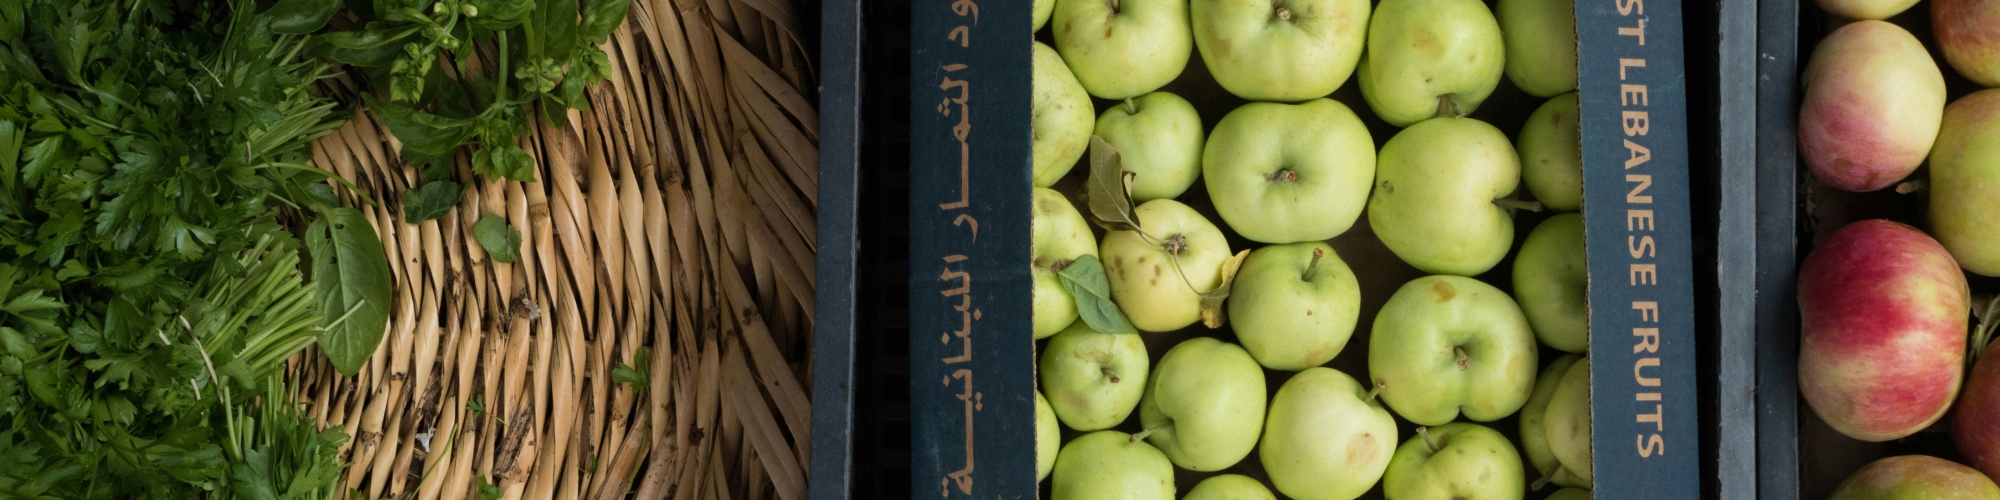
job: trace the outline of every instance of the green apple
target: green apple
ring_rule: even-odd
[[[1060,445],[1060,439],[1058,418],[1041,392],[1037,389],[1035,397],[1037,439],[1036,444],[1037,449],[1036,471],[1038,483],[1047,478],[1053,468]]]
[[[1479,281],[1459,276],[1428,276],[1405,283],[1387,301],[1374,320],[1370,337],[1368,363],[1371,375],[1381,387],[1381,398],[1397,414],[1418,425],[1437,426],[1453,421],[1461,412],[1470,419],[1487,423],[1513,414],[1525,404],[1532,392],[1537,364],[1537,347],[1530,327],[1516,303],[1505,292]]]
[[[1094,331],[1081,321],[1050,338],[1038,360],[1041,386],[1049,404],[1062,423],[1075,430],[1088,431],[1107,429],[1125,421],[1143,396],[1150,362],[1142,339],[1136,334],[1111,334]]]
[[[2000,238],[1994,231],[1996,220],[2000,220],[2000,89],[1988,89],[1965,96],[1946,108],[1937,141],[1930,155],[1930,183],[1929,210],[1932,232],[1965,271],[1984,276],[2000,276]],[[2000,36],[1995,36],[1995,44],[2000,46]]]
[[[1294,102],[1326,96],[1341,86],[1354,72],[1366,40],[1366,30],[1371,8],[1369,0],[1193,0],[1191,8],[1195,43],[1207,68],[1221,87],[1246,100]]]
[[[1537,338],[1545,345],[1566,352],[1579,353],[1587,351],[1589,336],[1588,269],[1585,264],[1584,229],[1581,215],[1571,213],[1556,215],[1540,223],[1526,238],[1513,264],[1512,274],[1515,295]]]
[[[1093,96],[1108,99],[1125,99],[1156,90],[1175,79],[1187,64],[1193,44],[1189,21],[1189,4],[1187,0],[1062,0],[1057,2],[1051,19],[1056,48],[1086,90]]]
[[[1059,192],[1046,188],[1034,188],[1034,211],[1031,220],[1031,243],[1033,247],[1032,275],[1033,279],[1033,308],[1034,339],[1041,339],[1052,335],[1078,320],[1079,314],[1073,298],[1063,286],[1057,272],[1080,256],[1097,254],[1097,248],[1089,226],[1078,210]]]
[[[1385,499],[1519,500],[1526,490],[1520,455],[1506,437],[1493,429],[1476,424],[1459,422],[1417,429],[1418,436],[1408,440],[1397,449],[1383,479]]]
[[[1492,13],[1481,0],[1382,0],[1370,20],[1366,56],[1360,63],[1358,80],[1364,98],[1380,119],[1402,128],[1441,114],[1462,116],[1471,113],[1493,92],[1503,72],[1505,56],[1501,31]]]
[[[1159,199],[1177,198],[1191,187],[1201,172],[1202,151],[1205,139],[1203,125],[1194,107],[1180,96],[1159,90],[1108,108],[1096,121],[1096,135],[1119,151],[1123,169],[1135,173],[1130,190],[1131,199],[1136,203]]]
[[[1578,119],[1580,115],[1578,94],[1571,92],[1550,99],[1533,112],[1522,127],[1516,145],[1519,156],[1522,180],[1534,198],[1550,210],[1560,212],[1578,212],[1582,203],[1582,176],[1581,137]]]
[[[1353,499],[1370,490],[1381,478],[1391,459],[1398,439],[1395,419],[1375,400],[1374,393],[1346,374],[1332,368],[1314,367],[1300,372],[1285,382],[1272,399],[1258,453],[1262,465],[1277,490],[1288,497],[1307,500],[1328,499]]]
[[[1236,275],[1226,307],[1238,340],[1262,366],[1275,370],[1296,371],[1325,364],[1339,354],[1352,336],[1359,314],[1361,293],[1354,273],[1330,246],[1323,242],[1303,242],[1290,244],[1265,246],[1252,251]]]
[[[1925,499],[2000,500],[2000,486],[1976,469],[1943,459],[1922,455],[1906,455],[1880,459],[1861,468],[1844,481],[1829,498],[1833,500],[1878,500]]]
[[[1573,0],[1498,0],[1494,13],[1504,39],[1505,53],[1505,73],[1514,84],[1528,94],[1544,98],[1575,90],[1578,84],[1578,43]]]
[[[1241,106],[1224,117],[1211,133],[1203,155],[1203,174],[1208,193],[1223,221],[1244,238],[1265,243],[1285,243],[1331,239],[1345,232],[1362,213],[1374,177],[1376,159],[1373,139],[1360,119],[1342,103],[1322,98],[1298,104],[1252,103]]]
[[[1267,394],[1263,372],[1254,359],[1240,347],[1208,337],[1197,337],[1179,343],[1165,353],[1151,372],[1140,408],[1140,417],[1146,439],[1182,468],[1194,471],[1217,471],[1233,466],[1252,451],[1262,430]]]
[[[1592,500],[1592,493],[1590,489],[1582,488],[1564,488],[1551,494],[1546,500]]]
[[[1039,32],[1046,24],[1053,12],[1057,0],[1033,0],[1032,8],[1033,32]]]
[[[1200,482],[1185,495],[1181,500],[1277,500],[1264,484],[1246,476],[1235,474],[1224,474],[1211,477]]]
[[[1076,438],[1062,448],[1052,474],[1052,498],[1056,500],[1115,500],[1120,499],[1143,500],[1173,500],[1175,492],[1173,466],[1163,454],[1149,445],[1122,432],[1106,430],[1089,433]]]
[[[1513,219],[1503,205],[1519,183],[1519,161],[1503,132],[1483,122],[1468,118],[1435,118],[1402,130],[1384,145],[1378,159],[1376,180],[1367,211],[1371,227],[1385,245],[1404,261],[1427,273],[1472,276],[1488,271],[1506,256],[1514,238]]]
[[[1200,294],[1220,286],[1222,263],[1233,254],[1220,230],[1190,207],[1174,200],[1161,199],[1142,203],[1133,211],[1142,231],[1121,230],[1108,233],[1100,245],[1099,255],[1110,283],[1112,298],[1137,329],[1149,332],[1173,331],[1192,325],[1200,318]]]
[[[1571,473],[1577,480],[1586,485],[1593,483],[1592,466],[1590,388],[1590,364],[1587,357],[1570,366],[1555,388],[1543,420],[1544,431],[1550,450],[1555,456],[1561,468]]]
[[[1031,93],[1031,152],[1033,181],[1036,187],[1049,187],[1068,174],[1087,150],[1093,128],[1094,108],[1089,96],[1055,50],[1039,42],[1033,42]]]
[[[1592,485],[1561,466],[1550,447],[1544,422],[1547,409],[1554,396],[1556,388],[1567,372],[1582,356],[1575,354],[1569,354],[1557,358],[1541,370],[1537,377],[1532,395],[1520,412],[1520,442],[1523,453],[1528,457],[1529,461],[1549,483],[1569,487],[1588,487]]]

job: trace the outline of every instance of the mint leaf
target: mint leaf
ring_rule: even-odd
[[[1095,255],[1084,254],[1057,272],[1063,287],[1073,298],[1083,320],[1091,329],[1104,333],[1137,333],[1137,331],[1110,297],[1109,284],[1101,263]]]
[[[519,259],[519,248],[521,241],[521,235],[519,231],[509,226],[505,219],[494,215],[487,215],[474,225],[474,236],[481,246],[494,260],[505,263],[512,263]]]
[[[391,286],[386,253],[372,226],[361,212],[352,208],[335,208],[324,212],[321,218],[308,226],[306,242],[313,257],[313,278],[321,299],[321,314],[328,323],[319,344],[337,370],[345,375],[354,375],[375,351],[386,331],[391,294]]]
[[[405,196],[404,217],[406,223],[417,224],[443,216],[458,204],[464,192],[463,186],[458,183],[450,181],[432,181],[409,191]]]

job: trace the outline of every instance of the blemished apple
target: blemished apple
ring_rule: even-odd
[[[1903,12],[1916,4],[1920,0],[1817,0],[1816,2],[1823,11],[1843,19],[1852,20],[1884,20]]]
[[[1407,282],[1394,293],[1376,316],[1371,331],[1368,360],[1371,376],[1381,387],[1381,398],[1397,414],[1418,425],[1437,426],[1453,421],[1461,414],[1474,421],[1489,422],[1514,414],[1525,404],[1532,392],[1537,365],[1537,348],[1532,330],[1515,301],[1504,292],[1477,280],[1456,276],[1428,276]]]
[[[1848,477],[1830,496],[1830,500],[1923,499],[1991,500],[2000,499],[2000,486],[1979,471],[1951,461],[1925,455],[1907,455],[1880,459],[1865,466]]]
[[[1931,232],[1965,271],[1985,276],[2000,276],[2000,233],[1996,233],[1995,221],[2000,219],[2000,89],[1988,89],[1965,96],[1946,109],[1937,142],[1930,154],[1930,186],[1929,211]],[[2000,9],[2000,2],[1993,2],[1993,6]]]
[[[1515,145],[1520,159],[1522,180],[1530,193],[1549,210],[1560,212],[1578,212],[1582,207],[1582,180],[1581,135],[1578,119],[1580,115],[1578,94],[1571,92],[1554,97],[1535,110],[1523,125]]]
[[[1107,99],[1123,99],[1151,92],[1170,82],[1181,73],[1191,55],[1193,42],[1189,20],[1188,0],[1063,0],[1057,2],[1050,20],[1056,48],[1087,92],[1094,96]]]
[[[1572,366],[1582,358],[1576,354],[1568,354],[1557,358],[1544,367],[1537,376],[1533,393],[1520,412],[1519,424],[1521,450],[1542,477],[1548,478],[1548,482],[1559,486],[1585,488],[1591,485],[1563,467],[1551,449],[1545,424],[1545,416],[1559,384]]]
[[[1216,471],[1231,467],[1248,455],[1256,445],[1262,429],[1266,406],[1266,386],[1262,369],[1241,347],[1208,337],[1197,337],[1180,342],[1165,353],[1151,372],[1140,408],[1140,421],[1147,439],[1177,466],[1191,471]]]
[[[2000,4],[1989,0],[1934,0],[1930,6],[1936,39],[1947,63],[1966,78],[1986,88],[2000,88]]]
[[[1588,301],[1589,270],[1585,264],[1584,231],[1582,216],[1572,213],[1556,215],[1545,220],[1529,233],[1513,263],[1512,273],[1515,296],[1536,337],[1543,344],[1561,351],[1578,353],[1587,351],[1589,338],[1588,321],[1590,313]]]
[[[1564,488],[1551,494],[1546,500],[1592,500],[1592,493],[1590,489],[1573,487],[1571,488]]]
[[[1503,73],[1506,55],[1499,25],[1485,3],[1479,0],[1383,0],[1378,4],[1369,24],[1367,53],[1359,65],[1358,78],[1363,96],[1378,118],[1403,128],[1436,116],[1462,116],[1475,110],[1495,89]]]
[[[1055,334],[1078,320],[1079,314],[1073,298],[1063,286],[1058,271],[1083,255],[1096,255],[1098,249],[1088,224],[1077,209],[1059,192],[1046,188],[1034,188],[1034,210],[1031,220],[1031,243],[1033,247],[1032,277],[1034,285],[1032,295],[1034,308],[1032,316],[1034,339],[1041,339]]]
[[[1124,422],[1140,402],[1149,376],[1150,362],[1143,340],[1136,334],[1111,334],[1094,331],[1082,322],[1077,323],[1050,338],[1039,357],[1039,373],[1042,391],[1055,414],[1064,425],[1079,431],[1092,431],[1110,428]]]
[[[1590,362],[1587,357],[1578,360],[1568,368],[1556,385],[1543,418],[1544,433],[1551,453],[1555,456],[1559,467],[1573,476],[1579,485],[1590,485],[1594,482],[1591,420],[1590,375]]]
[[[1932,238],[1912,226],[1878,219],[1855,222],[1840,228],[1810,252],[1799,268],[1797,285],[1802,335],[1798,365],[1800,391],[1811,408],[1834,429],[1857,440],[1878,442],[1902,438],[1930,426],[1942,417],[1959,393],[1967,348],[1970,301],[1967,281],[1950,254]]]
[[[1205,137],[1202,123],[1194,107],[1181,96],[1158,90],[1112,106],[1099,117],[1096,123],[1096,135],[1120,151],[1122,169],[1135,173],[1129,192],[1134,204],[1153,200],[1177,198],[1191,187],[1201,172],[1201,161]]]
[[[1574,90],[1578,86],[1577,61],[1578,44],[1573,0],[1499,0],[1493,11],[1504,40],[1505,54],[1505,73],[1514,84],[1528,94],[1546,98]]]
[[[1033,32],[1039,32],[1046,25],[1052,14],[1057,0],[1033,0],[1032,9]]]
[[[1181,500],[1277,500],[1270,491],[1263,483],[1249,477],[1237,474],[1223,474],[1208,478],[1195,485]]]
[[[1082,157],[1088,147],[1094,126],[1094,108],[1089,96],[1055,50],[1039,42],[1033,42],[1031,93],[1031,152],[1033,184],[1037,187],[1049,187],[1068,174]]]
[[[1359,316],[1361,292],[1355,274],[1331,247],[1322,241],[1266,246],[1253,250],[1240,268],[1225,304],[1238,340],[1260,365],[1273,370],[1296,371],[1325,364],[1339,354],[1351,338]]]
[[[1381,478],[1393,455],[1398,439],[1395,419],[1375,399],[1371,391],[1346,374],[1331,368],[1317,367],[1301,371],[1284,383],[1272,399],[1258,454],[1268,477],[1279,492],[1291,498],[1306,500],[1334,499],[1349,500],[1369,491]]]
[[[1231,94],[1252,101],[1294,102],[1327,96],[1342,85],[1354,72],[1364,46],[1371,5],[1370,0],[1192,0],[1191,11],[1195,44],[1216,82]]]
[[[1249,103],[1225,115],[1212,132],[1203,153],[1203,178],[1212,202],[1223,221],[1244,238],[1265,243],[1284,243],[1327,240],[1344,233],[1362,213],[1377,166],[1373,140],[1360,118],[1344,105],[1331,99],[1317,99],[1298,104]]]
[[[1513,218],[1499,202],[1514,192],[1520,180],[1519,159],[1504,133],[1490,125],[1472,118],[1434,118],[1403,129],[1383,146],[1378,158],[1376,180],[1367,209],[1370,225],[1382,242],[1402,260],[1427,273],[1474,276],[1490,270],[1507,255],[1514,238]]]
[[[1173,500],[1175,493],[1173,464],[1160,452],[1142,440],[1135,440],[1123,432],[1104,430],[1079,436],[1064,446],[1058,456],[1051,478],[1052,498],[1056,500]]]
[[[1222,262],[1233,254],[1220,230],[1192,208],[1173,200],[1162,199],[1141,203],[1134,211],[1144,235],[1133,231],[1112,231],[1103,238],[1099,251],[1109,281],[1113,300],[1138,330],[1149,332],[1175,331],[1193,324],[1200,318],[1200,294],[1220,286]]]
[[[2000,428],[1993,424],[2000,421],[2000,341],[1988,345],[1968,376],[1962,393],[1957,402],[1951,435],[1956,447],[1970,464],[1991,477],[2000,477]]]
[[[1437,426],[1417,428],[1418,436],[1408,439],[1396,451],[1383,480],[1384,498],[1397,499],[1512,500],[1522,499],[1526,488],[1520,455],[1506,437],[1493,429],[1472,423],[1456,422]]]
[[[1061,444],[1058,418],[1041,392],[1037,389],[1035,396],[1037,438],[1036,443],[1037,456],[1036,465],[1037,482],[1045,480],[1051,472]]]
[[[1925,159],[1937,137],[1946,98],[1943,75],[1923,45],[1905,29],[1883,21],[1860,21],[1837,28],[1820,42],[1800,79],[1805,89],[1799,117],[1800,156],[1815,176],[1834,188],[1856,192],[1876,191],[1908,177]]]

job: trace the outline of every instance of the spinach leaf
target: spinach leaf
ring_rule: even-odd
[[[314,32],[325,26],[341,5],[340,0],[281,0],[262,14],[270,18],[270,28],[274,33],[289,34],[306,34]]]
[[[465,188],[458,183],[446,180],[440,180],[427,183],[410,191],[405,199],[404,218],[406,223],[417,224],[441,217],[457,205],[462,197]]]
[[[321,218],[308,227],[306,241],[314,260],[312,277],[320,295],[320,313],[329,322],[319,344],[336,369],[345,375],[354,375],[375,351],[386,330],[391,294],[391,286],[386,253],[372,226],[360,211],[350,208],[334,208],[322,212]]]

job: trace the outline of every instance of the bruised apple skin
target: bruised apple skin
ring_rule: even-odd
[[[2000,383],[2000,342],[1990,343],[1969,375],[1962,396],[1958,402],[1951,433],[1955,445],[1969,463],[1991,477],[2000,477],[2000,423]]]
[[[1808,404],[1834,429],[1857,440],[1880,442],[1908,436],[1940,420],[1958,394],[1962,380],[1970,303],[1968,284],[1951,255],[1932,238],[1911,226],[1880,219],[1856,222],[1838,230],[1809,254],[1799,270],[1798,294],[1802,331],[1799,365],[1800,389]]]
[[[1986,88],[2000,88],[2000,3],[1989,0],[1933,0],[1930,5],[1935,35],[1946,62],[1966,78]]]
[[[1830,186],[1846,191],[1865,192],[1878,190],[1904,179],[1925,160],[1938,134],[1946,100],[1944,79],[1934,60],[1916,38],[1898,26],[1883,21],[1861,21],[1839,28],[1827,36],[1813,54],[1802,78],[1805,88],[1799,119],[1799,138],[1802,157],[1812,173]]]

